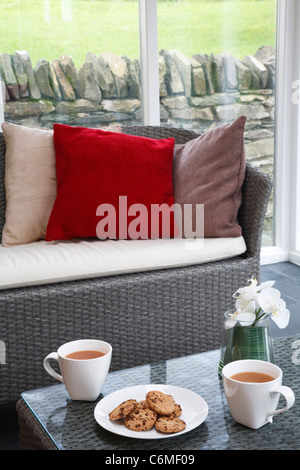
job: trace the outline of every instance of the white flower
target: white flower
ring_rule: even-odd
[[[288,325],[290,317],[290,312],[286,309],[286,305],[285,301],[281,297],[281,293],[276,289],[272,288],[268,288],[260,293],[258,300],[261,309],[265,312],[271,315],[272,320],[276,323],[279,328],[284,328]]]
[[[250,326],[255,321],[256,317],[255,310],[256,310],[256,306],[254,301],[250,301],[247,305],[247,308],[243,310],[238,308],[234,313],[230,315],[230,318],[225,324],[227,328],[234,326],[238,321],[243,326]]]
[[[249,280],[250,284],[250,285],[240,288],[234,293],[233,297],[236,297],[240,299],[244,299],[245,301],[254,300],[255,297],[257,293],[257,280],[253,277]]]
[[[280,296],[280,292],[272,287],[276,281],[269,281],[258,284],[256,279],[252,277],[249,281],[250,284],[236,291],[233,296],[237,299],[235,305],[236,311],[231,315],[229,320],[226,323],[226,327],[234,326],[235,323],[239,321],[243,325],[248,326],[255,323],[266,315],[270,315],[279,328],[285,328],[289,322],[290,312],[286,309],[286,305],[284,301]]]
[[[258,299],[259,294],[265,289],[273,287],[275,281],[271,281],[263,282],[259,286],[256,279],[252,277],[249,281],[250,283],[249,285],[239,289],[234,293],[233,297],[237,298],[236,304],[236,308],[244,310],[247,309],[248,304],[253,301],[256,302],[256,308],[259,308]]]

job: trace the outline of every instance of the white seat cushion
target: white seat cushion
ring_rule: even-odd
[[[129,273],[171,268],[208,262],[224,259],[239,255],[246,251],[246,247],[243,237],[233,238],[198,239],[193,240],[177,239],[167,240],[163,239],[155,240],[80,240],[61,242],[51,242],[41,241],[9,247],[0,246],[0,289],[12,288],[45,284]]]

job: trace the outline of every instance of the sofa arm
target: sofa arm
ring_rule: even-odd
[[[247,163],[246,168],[246,173],[244,183],[242,189],[242,203],[239,211],[238,218],[240,224],[242,228],[242,233],[247,246],[246,257],[255,256],[260,256],[261,243],[264,221],[268,203],[272,189],[273,183],[270,178]]]

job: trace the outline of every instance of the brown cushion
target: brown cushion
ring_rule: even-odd
[[[241,235],[241,228],[238,222],[237,217],[242,198],[241,189],[245,174],[245,155],[243,135],[246,117],[242,115],[232,123],[206,132],[201,136],[185,144],[175,145],[174,154],[174,190],[175,202],[180,205],[184,215],[184,204],[193,204],[192,217],[193,228],[195,232],[196,226],[195,220],[196,214],[195,209],[197,204],[204,204],[204,234],[205,238],[226,237],[237,237]]]

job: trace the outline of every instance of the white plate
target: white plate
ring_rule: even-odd
[[[122,389],[109,394],[99,401],[94,410],[94,416],[97,423],[105,429],[116,434],[128,437],[143,439],[160,439],[178,436],[190,431],[200,425],[206,419],[208,412],[208,406],[206,402],[201,396],[190,390],[176,386],[160,384],[151,384],[147,385],[140,385]],[[121,420],[111,421],[108,415],[114,408],[124,401],[128,399],[144,400],[147,393],[152,390],[158,390],[173,396],[176,403],[180,404],[182,411],[180,418],[184,420],[186,424],[185,430],[172,434],[164,434],[159,432],[154,428],[148,431],[137,432],[127,429]]]

